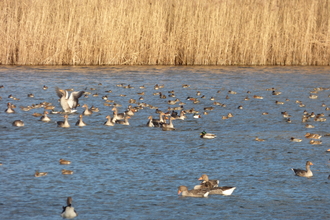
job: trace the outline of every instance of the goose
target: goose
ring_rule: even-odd
[[[148,127],[155,127],[155,126],[152,120],[153,120],[152,116],[149,116],[148,119],[149,119],[146,125]]]
[[[68,122],[68,115],[64,115],[64,121],[57,121],[57,126],[59,127],[63,127],[67,128],[71,126],[70,125]]]
[[[163,115],[164,117],[165,113],[161,112],[160,112],[159,115],[159,119],[152,119],[152,123],[153,123],[155,127],[160,127],[162,123],[164,123]]]
[[[85,108],[85,109],[82,114],[84,115],[88,115],[87,116],[92,114],[93,112],[93,111],[89,109],[87,104],[85,104],[81,107]]]
[[[76,111],[75,109],[78,105],[78,99],[85,93],[84,91],[80,91],[72,92],[69,96],[69,92],[66,90],[59,89],[57,86],[55,89],[56,93],[60,99],[60,103],[62,108],[64,111],[65,112],[71,113]]]
[[[182,185],[178,187],[178,195],[180,195],[180,194],[185,197],[187,196],[190,197],[208,197],[209,191],[208,189],[199,189],[187,190],[189,189],[185,186]]]
[[[205,182],[200,185],[197,185],[193,188],[196,189],[209,189],[210,191],[209,195],[215,194],[226,195],[231,195],[236,188],[236,187],[229,186],[215,187],[209,182]]]
[[[36,171],[34,176],[37,177],[45,176],[49,173],[47,172],[42,172]]]
[[[132,117],[129,116],[125,116],[123,120],[116,120],[116,122],[114,123],[125,125],[129,125],[129,123],[128,119]]]
[[[292,167],[292,169],[296,176],[305,177],[307,177],[308,178],[313,176],[313,174],[311,170],[310,169],[310,165],[313,165],[313,163],[309,161],[307,161],[306,164],[306,170],[298,169],[293,169]]]
[[[76,211],[75,211],[73,206],[72,208],[72,199],[73,198],[69,197],[67,199],[67,206],[63,206],[63,210],[61,214],[61,217],[64,218],[70,219],[74,218],[78,215]]]
[[[134,116],[135,109],[133,108],[131,107],[133,106],[128,106],[128,107],[124,114],[130,116]]]
[[[44,115],[42,117],[41,115],[40,121],[47,122],[51,121],[51,119],[47,116],[48,112],[46,111],[44,111]]]
[[[185,114],[187,113],[183,110],[181,110],[179,115],[173,116],[175,119],[183,120],[187,117],[186,116]]]
[[[113,107],[112,110],[113,111],[113,115],[112,122],[114,123],[118,120],[123,120],[125,116],[125,113],[118,113],[118,111],[116,107]]]
[[[15,120],[12,124],[13,126],[20,127],[24,126],[24,122],[21,120]]]
[[[166,123],[162,123],[161,126],[163,128],[172,128],[173,130],[174,126],[172,122],[172,120],[176,120],[175,119],[174,117],[170,117],[169,119],[169,123],[168,124]]]
[[[66,165],[71,164],[71,161],[62,159],[60,159],[59,162],[61,165]]]
[[[206,139],[213,139],[217,136],[214,134],[208,133],[205,131],[204,131],[200,133],[200,137]]]
[[[88,125],[84,122],[83,121],[83,115],[81,115],[83,114],[79,115],[79,118],[75,125],[81,127]]]
[[[219,181],[220,180],[209,180],[209,178],[207,174],[204,174],[197,180],[202,181],[201,184],[201,185],[205,183],[211,184],[209,185],[213,188],[214,187],[218,187]]]
[[[113,123],[110,115],[106,116],[107,120],[104,124],[104,125],[109,126],[114,126],[114,123]]]
[[[63,175],[72,175],[73,173],[73,171],[64,169],[61,170],[63,171],[61,171]]]
[[[11,103],[7,103],[7,110],[6,108],[5,112],[10,114],[11,113],[15,113],[15,109],[14,111],[12,104],[11,106]]]

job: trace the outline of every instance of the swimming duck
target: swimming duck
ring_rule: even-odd
[[[316,139],[320,139],[322,136],[318,134],[312,134],[308,132],[308,133],[305,134],[306,139],[307,138]]]
[[[258,99],[263,99],[263,97],[262,96],[254,95],[253,98]]]
[[[213,139],[217,136],[214,134],[208,133],[205,131],[204,131],[200,133],[200,137],[206,139]]]
[[[37,177],[45,176],[49,173],[47,172],[42,172],[36,171],[34,176]]]
[[[272,92],[272,95],[279,95],[283,92],[276,92],[274,89]]]
[[[49,89],[48,88],[48,86],[44,85],[43,88],[45,90]]]
[[[257,137],[256,136],[255,141],[257,141],[262,142],[266,140],[262,139],[261,139]]]
[[[94,106],[93,104],[90,109],[92,112],[99,112],[99,108]]]
[[[109,126],[114,126],[114,123],[113,123],[110,115],[106,116],[107,120],[104,124],[104,125]]]
[[[307,161],[306,164],[306,170],[297,169],[293,169],[292,167],[292,169],[294,172],[296,176],[306,177],[308,178],[313,176],[313,174],[311,170],[310,169],[310,165],[313,165],[313,163],[309,161]]]
[[[71,164],[71,161],[62,159],[60,159],[59,162],[60,164],[65,165]]]
[[[84,122],[83,121],[83,115],[81,115],[83,114],[79,115],[79,118],[75,125],[81,127],[88,125]]]
[[[204,111],[213,111],[214,109],[214,107],[204,107]]]
[[[93,112],[93,111],[89,109],[87,104],[85,104],[81,107],[85,108],[85,109],[82,114],[84,115],[88,115],[87,116],[92,114]]]
[[[178,98],[174,100],[168,100],[168,104],[170,105],[174,105],[181,100],[178,99]]]
[[[36,112],[32,114],[32,116],[37,117],[39,117],[43,115],[42,113],[38,113]]]
[[[85,93],[84,91],[80,91],[72,92],[69,96],[69,92],[66,90],[59,89],[57,86],[55,89],[56,93],[60,99],[60,103],[64,112],[66,112],[71,113],[77,111],[75,110],[78,105],[78,99]]]
[[[275,104],[282,105],[285,103],[280,101],[275,101]]]
[[[20,127],[24,126],[24,122],[21,120],[15,120],[12,124],[13,126]]]
[[[51,121],[51,119],[47,116],[48,112],[46,111],[44,111],[44,115],[42,117],[41,115],[40,121],[47,122]]]
[[[312,140],[314,139],[310,140],[310,142],[309,143],[313,145],[317,145],[322,144],[322,141]]]
[[[68,115],[64,115],[64,121],[57,121],[57,126],[59,127],[63,127],[67,128],[71,126],[70,125],[68,122]]]
[[[15,113],[15,109],[14,111],[12,104],[11,106],[11,103],[7,103],[7,109],[4,111],[7,113]]]
[[[67,199],[67,206],[63,206],[63,210],[61,214],[61,217],[64,218],[70,219],[74,218],[78,215],[76,211],[75,211],[73,206],[72,208],[72,199],[73,198],[69,197]]]
[[[178,195],[186,196],[191,197],[208,197],[209,191],[208,189],[199,189],[187,190],[189,189],[185,186],[182,185],[178,187]]]
[[[73,173],[73,171],[64,169],[61,170],[63,171],[61,171],[63,175],[72,175]]]
[[[197,113],[194,113],[193,116],[193,118],[201,118],[201,115]]]
[[[291,140],[293,142],[301,142],[302,140],[303,139],[299,139],[297,138],[291,137],[290,141]]]
[[[315,128],[315,126],[310,124],[306,124],[305,127],[306,128]]]

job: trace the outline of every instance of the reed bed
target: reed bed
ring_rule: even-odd
[[[330,5],[329,0],[146,0],[1,0],[0,4],[0,64],[30,65],[212,65],[330,65]]]

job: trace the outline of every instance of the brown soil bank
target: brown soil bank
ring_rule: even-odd
[[[157,64],[174,65],[330,65],[330,5],[329,0],[76,0],[1,0],[0,5],[0,64],[41,65],[152,65]]]

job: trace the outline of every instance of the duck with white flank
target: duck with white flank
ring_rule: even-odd
[[[206,139],[213,139],[217,136],[214,134],[208,133],[205,131],[204,131],[200,133],[200,137]]]

